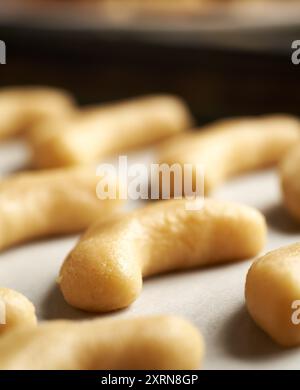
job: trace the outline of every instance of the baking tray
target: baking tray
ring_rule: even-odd
[[[7,65],[0,68],[0,86],[27,85],[47,85],[66,89],[76,96],[81,104],[92,104],[117,100],[124,100],[135,96],[153,93],[170,93],[182,97],[188,104],[199,123],[203,124],[208,121],[224,117],[255,115],[277,112],[283,112],[299,115],[300,95],[295,92],[295,85],[300,82],[299,66],[293,65],[291,59],[291,42],[300,37],[300,1],[275,2],[268,6],[253,6],[254,1],[244,2],[251,6],[252,12],[241,11],[228,5],[195,15],[150,17],[113,18],[100,12],[91,13],[88,9],[80,11],[73,7],[74,1],[69,1],[69,6],[57,1],[60,9],[47,6],[48,2],[40,0],[41,8],[30,8],[32,1],[23,1],[25,8],[12,8],[12,1],[0,0],[0,38],[7,43]]]
[[[203,369],[299,369],[300,349],[283,349],[274,344],[253,322],[245,310],[244,299],[244,287],[246,274],[252,260],[248,260],[239,263],[155,277],[145,281],[143,291],[139,298],[130,308],[110,314],[115,317],[126,317],[161,313],[181,315],[192,321],[203,333],[206,343],[206,352]],[[32,300],[36,307],[39,320],[65,318],[78,320],[94,316],[74,309],[65,303],[55,281],[63,260],[74,245],[78,237],[73,236],[39,241],[17,247],[0,254],[0,285],[15,289],[23,293]],[[275,170],[268,170],[242,176],[230,181],[213,194],[215,198],[241,202],[256,207],[265,214],[269,227],[268,241],[265,251],[300,240],[300,227],[295,224],[282,207],[278,178]],[[15,141],[0,146],[0,173],[4,175],[15,171],[26,165],[28,152],[22,143]]]
[[[153,7],[131,7],[127,6],[119,7],[106,7],[104,2],[91,1],[77,2],[36,1],[0,0],[0,31],[14,31],[22,40],[22,34],[31,31],[36,31],[32,39],[40,39],[39,34],[59,35],[61,39],[67,39],[74,34],[85,36],[90,41],[95,43],[98,39],[152,43],[198,47],[238,48],[242,50],[263,50],[287,52],[291,46],[286,44],[291,37],[297,38],[297,34],[300,30],[300,1],[290,0],[282,2],[276,1],[250,0],[246,2],[236,1],[227,2],[219,1],[208,1],[189,10],[180,9],[174,10],[161,9],[151,10]]]

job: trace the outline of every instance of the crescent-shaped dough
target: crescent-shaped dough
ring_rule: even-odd
[[[98,219],[105,220],[114,212],[120,204],[120,200],[98,200],[96,193],[97,183],[99,179],[96,175],[96,169],[89,167],[75,168],[41,171],[17,174],[1,180],[0,185],[0,251],[13,245],[38,238],[54,235],[69,234],[82,231]]]
[[[65,120],[45,122],[31,132],[32,156],[33,164],[39,168],[44,168],[88,164],[101,161],[108,156],[144,146],[154,143],[177,134],[190,127],[192,122],[190,113],[183,101],[173,96],[151,96],[99,107],[84,109],[72,117]]]
[[[11,331],[17,327],[22,326],[28,326],[32,327],[35,326],[37,321],[35,313],[35,309],[33,305],[25,296],[18,292],[11,289],[0,287],[0,337],[2,337],[6,332]]]
[[[245,290],[246,302],[249,313],[257,324],[279,344],[288,347],[300,345],[300,243],[296,243],[291,245],[277,249],[269,253],[255,261],[248,272]]]
[[[205,193],[209,193],[216,187],[233,176],[249,171],[263,168],[278,163],[289,149],[300,139],[300,122],[295,117],[274,115],[258,118],[242,118],[219,121],[195,132],[181,135],[168,142],[165,142],[157,152],[157,160],[160,164],[165,163],[169,165],[179,163],[182,167],[186,164],[191,164],[195,167],[197,163],[205,168]]]
[[[103,319],[80,322],[70,321],[51,321],[44,323],[33,329],[17,329],[0,338],[0,369],[11,370],[21,369],[40,370],[60,369],[69,370],[128,370],[132,369],[139,370],[163,370],[196,369],[200,367],[204,351],[202,337],[196,328],[188,322],[180,318],[169,316],[122,319]]]
[[[53,88],[39,87],[11,87],[9,88],[4,88],[0,90],[0,140],[18,135],[23,132],[27,132],[34,126],[41,121],[60,117],[68,116],[74,109],[74,105],[73,98],[65,91]]]
[[[67,302],[74,306],[88,311],[103,312],[127,307],[139,296],[142,286],[142,278],[167,272],[240,260],[253,257],[261,251],[265,243],[266,235],[266,227],[265,220],[261,213],[250,207],[237,204],[207,199],[200,211],[186,211],[185,200],[171,200],[161,201],[133,212],[118,221],[91,227],[68,256],[61,269],[59,280],[61,290]]]

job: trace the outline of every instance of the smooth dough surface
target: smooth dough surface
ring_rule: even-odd
[[[53,88],[39,87],[12,87],[10,88],[4,88],[0,90],[0,140],[11,137],[30,130],[34,126],[42,120],[48,120],[51,118],[62,117],[71,113],[74,108],[73,98],[65,91]]]
[[[257,324],[273,339],[281,345],[290,347],[300,345],[300,320],[298,324],[293,322],[293,316],[299,320],[300,316],[300,243],[296,243],[276,250],[269,253],[254,262],[248,273],[247,278],[245,292],[246,302],[249,313]],[[299,301],[297,306],[293,307],[293,302]],[[296,311],[298,308],[298,315]]]
[[[0,287],[0,310],[4,311],[0,314],[0,318],[4,314],[5,319],[5,323],[1,324],[0,322],[0,338],[9,331],[11,331],[17,327],[24,326],[31,327],[35,326],[37,321],[35,313],[35,309],[33,305],[25,296],[18,292],[11,289]]]
[[[186,211],[185,200],[177,200],[161,201],[135,211],[119,220],[99,226],[95,225],[90,228],[64,262],[59,277],[60,288],[67,302],[75,307],[90,311],[110,311],[128,306],[136,299],[142,289],[142,278],[167,272],[240,260],[250,258],[258,254],[264,246],[266,237],[266,227],[265,220],[261,213],[252,208],[238,204],[207,199],[200,211]]]
[[[274,115],[265,117],[229,119],[219,121],[198,130],[180,135],[172,140],[164,142],[157,153],[157,159],[160,164],[165,163],[171,165],[175,163],[183,164],[203,165],[205,170],[205,192],[208,193],[223,182],[232,177],[247,171],[260,169],[278,163],[289,149],[300,139],[300,122],[295,117]]]
[[[118,103],[80,110],[70,120],[50,121],[39,126],[32,133],[31,139],[33,164],[40,168],[45,168],[62,166],[86,164],[101,161],[105,157],[132,149],[148,145],[179,133],[191,126],[192,121],[190,113],[183,101],[173,96],[149,96]]]
[[[105,319],[81,322],[61,321],[51,321],[44,323],[33,329],[22,329],[16,330],[0,338],[0,369],[35,369],[94,370],[135,369],[156,370],[173,369],[196,369],[200,367],[204,351],[202,337],[196,328],[188,322],[180,318],[169,316],[159,316],[158,317],[123,319]]]
[[[47,236],[73,233],[82,231],[98,219],[103,220],[112,214],[121,203],[117,200],[98,200],[96,193],[97,183],[99,179],[96,175],[96,169],[92,167],[87,168],[75,168],[41,171],[17,174],[0,180],[0,250],[19,243]]]

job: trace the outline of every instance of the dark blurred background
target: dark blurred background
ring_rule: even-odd
[[[291,42],[300,38],[300,18],[284,19],[284,23],[273,22],[264,23],[264,17],[260,14],[260,21],[256,27],[254,16],[245,27],[235,15],[235,24],[220,14],[214,19],[208,15],[190,19],[185,18],[183,23],[177,18],[173,18],[167,28],[163,28],[168,19],[166,12],[159,22],[154,18],[145,18],[145,11],[140,19],[137,14],[131,19],[109,23],[101,13],[96,14],[86,10],[81,13],[57,12],[57,8],[37,8],[22,10],[16,7],[14,12],[1,12],[0,23],[0,39],[5,41],[7,48],[7,65],[0,66],[0,86],[21,85],[46,85],[62,87],[74,93],[81,104],[111,101],[144,94],[161,92],[178,94],[187,101],[200,123],[219,117],[277,112],[300,113],[300,67],[291,63]],[[4,4],[0,2],[3,11],[8,11]],[[221,18],[223,23],[216,23]]]

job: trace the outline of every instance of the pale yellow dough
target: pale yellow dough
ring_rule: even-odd
[[[5,323],[0,324],[0,337],[2,338],[4,334],[15,329],[17,327],[34,327],[37,321],[35,313],[35,309],[32,303],[23,295],[18,292],[11,289],[5,288],[0,287],[0,310],[4,310],[4,312],[0,314],[0,317],[5,317]]]
[[[59,277],[60,288],[67,302],[73,306],[89,311],[104,312],[129,306],[139,296],[142,286],[142,278],[166,272],[222,263],[250,258],[258,254],[264,246],[266,237],[266,227],[265,220],[261,213],[252,208],[237,204],[212,200],[206,200],[202,209],[198,211],[185,211],[185,200],[171,200],[158,202],[137,210],[117,221],[90,228],[64,262]]]
[[[0,369],[32,369],[36,370],[43,369],[87,370],[142,369],[148,370],[157,369],[175,369],[196,369],[200,367],[204,351],[202,338],[197,329],[188,322],[180,318],[169,316],[160,316],[156,317],[125,319],[102,319],[83,322],[57,321],[46,322],[34,329],[18,329],[0,338]]]
[[[84,109],[73,116],[65,120],[45,122],[32,131],[30,139],[33,151],[33,163],[36,167],[43,168],[84,164],[100,161],[109,155],[121,153],[127,150],[144,146],[176,134],[188,128],[192,123],[189,111],[183,102],[175,96],[152,96],[93,108]]]
[[[284,204],[291,214],[293,216],[300,222],[300,144],[291,150],[283,160],[280,167],[280,173],[284,200]]]
[[[66,92],[55,88],[37,87],[14,87],[12,88],[4,88],[0,90],[0,140],[14,136],[29,130],[40,121],[56,117],[61,117],[70,114],[74,108],[73,98]]]
[[[11,176],[0,181],[0,250],[19,243],[47,236],[73,233],[82,231],[95,221],[106,219],[114,212],[121,203],[116,200],[98,200],[96,193],[96,188],[99,177],[97,177],[95,168],[74,168],[24,173]]]
[[[265,117],[232,119],[219,121],[196,131],[183,134],[175,138],[169,142],[165,142],[157,152],[157,162],[171,165],[175,163],[183,164],[203,164],[205,171],[205,192],[208,193],[223,182],[232,177],[247,171],[255,170],[278,163],[284,155],[300,138],[300,122],[295,117],[274,115]]]
[[[254,262],[249,271],[247,277],[245,292],[247,308],[254,321],[273,339],[281,345],[289,347],[300,345],[300,325],[293,322],[293,314],[297,316],[295,311],[297,307],[292,308],[293,302],[300,300],[300,243],[296,243],[273,251]]]

